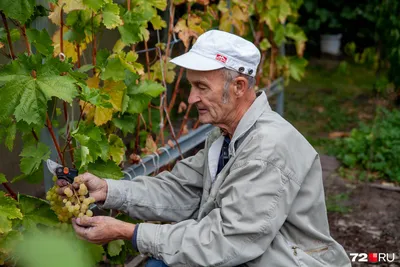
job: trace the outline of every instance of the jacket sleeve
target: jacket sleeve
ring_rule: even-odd
[[[299,183],[290,172],[285,172],[271,162],[259,159],[237,162],[231,169],[229,174],[224,180],[216,199],[218,208],[213,209],[206,217],[199,221],[187,220],[171,225],[158,225],[146,223],[140,224],[137,236],[137,243],[140,253],[149,253],[165,262],[170,266],[236,266],[252,260],[263,254],[269,246],[284,222],[300,187]]]
[[[165,221],[174,222],[192,218],[198,210],[202,193],[203,181],[204,157],[204,151],[202,150],[195,155],[186,159],[179,161],[175,166],[171,172],[163,172],[154,177],[146,176],[137,176],[131,181],[125,180],[115,181],[117,180],[106,179],[108,186],[107,198],[101,208],[114,209],[120,210],[127,213],[130,217],[138,219],[153,221]]]

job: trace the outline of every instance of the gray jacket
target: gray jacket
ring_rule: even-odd
[[[154,177],[138,176],[132,181],[122,181],[108,180],[108,195],[103,207],[124,211],[134,218],[152,221],[165,221],[178,222],[173,224],[161,224],[141,223],[138,229],[137,238],[138,249],[142,253],[148,253],[162,260],[170,266],[250,266],[254,267],[327,266],[351,266],[349,259],[343,248],[330,236],[324,197],[321,166],[318,154],[300,133],[290,124],[270,108],[265,93],[261,93],[241,120],[232,138],[229,149],[230,159],[221,172],[215,177],[219,153],[222,145],[222,137],[219,131],[213,131],[206,140],[205,148],[196,154],[177,163],[171,172],[163,172]]]

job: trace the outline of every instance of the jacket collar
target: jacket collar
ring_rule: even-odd
[[[230,145],[229,150],[231,155],[234,156],[235,154],[235,150],[234,146],[235,142],[240,138],[253,126],[264,111],[270,111],[271,108],[268,102],[267,97],[264,91],[257,93],[257,97],[253,103],[241,119],[233,135]]]

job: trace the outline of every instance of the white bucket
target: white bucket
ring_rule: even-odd
[[[342,34],[336,34],[334,35],[328,34],[324,35],[321,35],[320,46],[321,52],[324,53],[337,56],[338,55],[340,55],[340,50]]]

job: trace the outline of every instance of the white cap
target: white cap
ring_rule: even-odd
[[[239,36],[227,32],[216,30],[211,30],[200,35],[190,51],[180,56],[176,57],[170,61],[175,64],[188,69],[200,71],[207,71],[226,68],[254,77],[261,57],[260,53],[257,47],[252,43]]]

